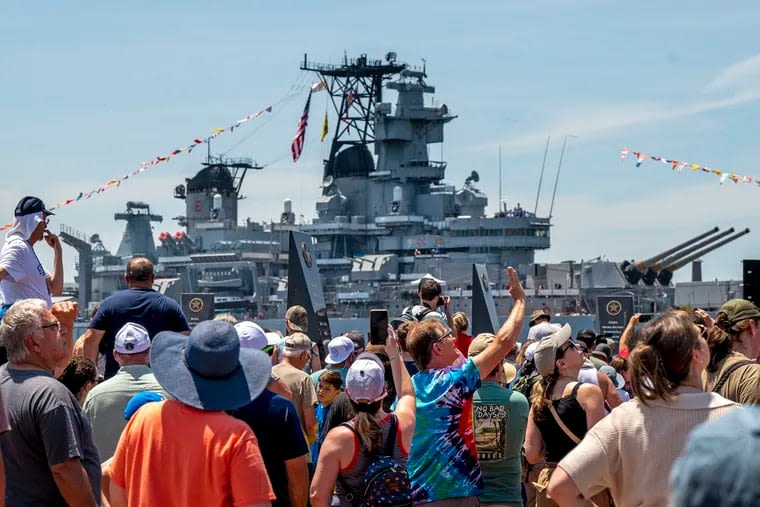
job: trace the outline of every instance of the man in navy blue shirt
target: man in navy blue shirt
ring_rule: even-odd
[[[308,450],[295,407],[292,402],[272,392],[267,389],[252,402],[245,407],[228,412],[233,416],[247,423],[253,431],[258,441],[259,446],[276,499],[272,504],[273,507],[305,507],[308,496],[309,478],[306,460]]]
[[[128,288],[118,292],[104,299],[91,321],[89,328],[83,338],[83,355],[96,362],[98,352],[104,353],[106,365],[104,377],[108,379],[118,371],[119,366],[113,356],[115,334],[128,322],[140,324],[147,329],[151,340],[159,331],[171,331],[188,334],[190,330],[186,319],[179,305],[172,299],[152,289],[155,277],[153,265],[149,259],[142,257],[135,257],[128,261],[125,276]]]

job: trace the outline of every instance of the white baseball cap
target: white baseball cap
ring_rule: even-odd
[[[240,340],[240,346],[246,348],[261,350],[269,344],[269,341],[265,333],[261,327],[255,323],[250,321],[243,321],[238,323],[234,326]]]
[[[121,354],[136,354],[144,352],[150,348],[151,342],[148,331],[141,325],[136,323],[128,322],[118,331],[115,338],[114,349]]]
[[[349,338],[345,336],[339,336],[329,341],[327,346],[328,350],[328,354],[324,361],[328,364],[338,364],[344,362],[354,352],[355,346],[353,341]]]
[[[350,399],[355,402],[373,403],[386,397],[387,395],[384,376],[385,370],[379,358],[373,354],[365,352],[359,355],[347,372],[345,382],[346,388],[346,392]]]

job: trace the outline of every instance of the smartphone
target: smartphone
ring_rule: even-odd
[[[387,330],[389,318],[388,317],[388,309],[372,309],[370,312],[370,344],[377,345],[385,345],[387,337]]]
[[[639,318],[638,322],[640,323],[644,323],[650,321],[654,316],[654,314],[648,313],[644,313],[639,316]]]

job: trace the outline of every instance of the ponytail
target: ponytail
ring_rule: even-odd
[[[631,385],[635,396],[645,405],[651,400],[660,399],[666,401],[672,400],[676,395],[675,389],[689,376],[693,352],[699,347],[699,336],[695,327],[684,312],[669,312],[646,326],[642,331],[642,339],[632,352],[629,360],[631,372]]]
[[[555,372],[543,378],[534,386],[532,395],[531,396],[531,401],[534,415],[534,419],[538,420],[542,416],[544,411],[543,408],[551,403],[551,394],[559,376],[555,368]]]
[[[714,372],[718,371],[718,365],[732,350],[734,343],[738,342],[743,331],[749,327],[751,319],[745,319],[734,324],[732,324],[725,312],[719,312],[716,317],[714,329],[707,339],[710,349],[711,357],[707,368],[709,372]]]
[[[371,403],[358,403],[350,401],[356,413],[355,422],[355,429],[359,436],[363,447],[371,454],[379,450],[382,442],[382,429],[376,420],[375,416],[381,406],[382,400]]]

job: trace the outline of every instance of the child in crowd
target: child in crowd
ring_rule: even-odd
[[[311,445],[312,463],[316,464],[318,459],[319,450],[326,436],[327,432],[325,423],[333,400],[339,395],[342,389],[342,378],[339,371],[333,370],[329,370],[322,373],[318,378],[317,393],[318,402],[315,413],[318,424],[318,436],[316,441]]]

